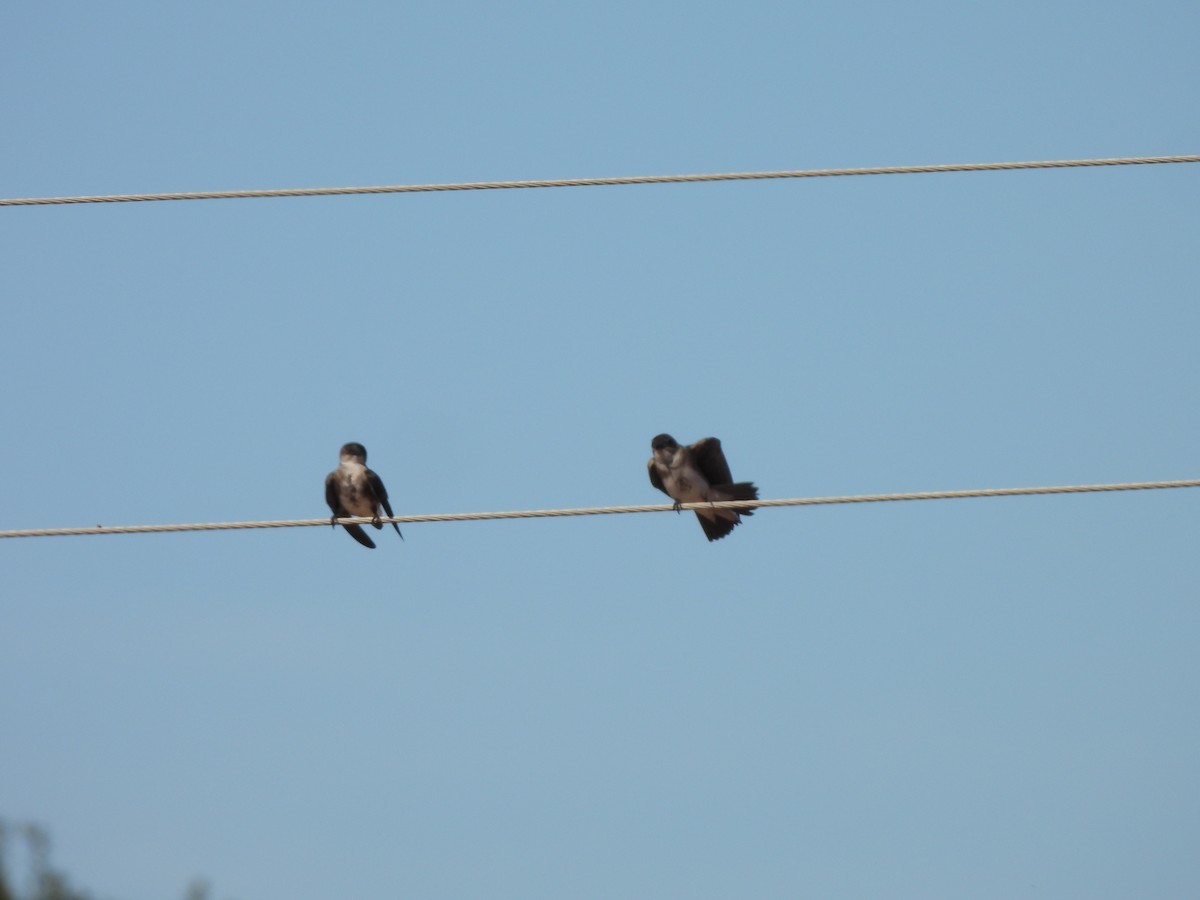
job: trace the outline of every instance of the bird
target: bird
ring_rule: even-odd
[[[710,501],[758,500],[758,488],[751,482],[733,483],[731,473],[719,440],[714,437],[706,437],[691,445],[681,446],[670,434],[659,434],[651,440],[652,456],[647,465],[651,485],[673,498],[677,512],[683,503]],[[709,542],[726,537],[741,520],[741,516],[753,515],[753,509],[712,508],[694,510]]]
[[[367,452],[363,444],[352,442],[342,446],[339,453],[340,465],[325,478],[326,501],[332,512],[331,525],[335,525],[338,518],[371,516],[375,529],[382,529],[380,506],[390,518],[393,514],[386,490],[379,476],[366,466]],[[370,549],[375,549],[376,545],[359,524],[344,524],[344,528],[357,542]],[[403,540],[402,532],[394,521],[393,526]]]

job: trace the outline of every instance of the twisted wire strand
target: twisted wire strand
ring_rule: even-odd
[[[714,508],[748,509],[912,501],[1150,490],[1200,487],[1200,479],[1188,480],[1059,486],[1049,486],[898,493],[739,501],[724,501],[681,504],[680,509],[691,510]],[[328,526],[332,523],[329,518],[280,520],[214,523],[86,527],[0,531],[0,538],[45,537],[199,531]],[[675,511],[673,503],[585,508],[404,515],[381,518],[380,522],[400,524],[625,514]],[[336,524],[370,524],[374,521],[367,516],[335,519]]]
[[[0,199],[0,206],[22,206],[191,200],[297,197],[536,188],[573,187],[782,179],[895,174],[914,174],[1163,164],[1200,162],[1200,155],[1161,156],[1065,160],[870,167],[728,173],[481,182],[318,188],[278,189],[23,198]]]

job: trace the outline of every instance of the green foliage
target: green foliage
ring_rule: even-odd
[[[50,861],[50,840],[45,830],[36,824],[11,825],[0,819],[0,900],[93,900],[89,893],[72,887],[65,873],[53,867]],[[203,879],[194,879],[185,891],[184,900],[209,900],[209,884]],[[13,854],[22,856],[27,861],[28,877],[19,879],[11,872],[9,864]],[[23,887],[27,893],[17,893]]]
[[[36,824],[9,825],[0,820],[0,900],[90,900],[90,894],[72,889],[65,874],[52,866],[50,862],[50,842],[46,831]],[[18,887],[10,875],[8,865],[10,849],[24,845],[28,859],[29,875],[28,881],[30,893],[23,898],[17,893]]]

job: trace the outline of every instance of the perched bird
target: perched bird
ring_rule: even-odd
[[[677,510],[681,504],[710,501],[757,500],[758,494],[756,486],[749,482],[733,483],[730,469],[718,439],[710,436],[688,446],[681,446],[669,434],[660,434],[652,440],[652,456],[648,463],[650,483],[673,499]],[[709,542],[727,536],[741,520],[740,515],[753,515],[752,509],[713,508],[694,510]]]
[[[383,527],[379,511],[381,506],[390,518],[393,514],[386,490],[379,476],[365,465],[368,453],[362,444],[352,442],[344,445],[340,451],[340,465],[328,475],[325,482],[326,501],[332,511],[331,526],[337,518],[371,516],[376,530]],[[354,539],[367,548],[374,549],[376,545],[358,524],[348,524],[343,526]],[[398,525],[393,522],[396,532],[403,538]]]

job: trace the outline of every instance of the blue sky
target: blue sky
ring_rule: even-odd
[[[201,874],[221,900],[330,897],[1108,897],[1193,895],[1200,886],[1198,495],[1184,491],[765,511],[711,546],[688,515],[406,526],[372,553],[331,529],[18,540],[0,545],[0,818],[43,823],[74,882],[113,900],[173,897]],[[736,478],[757,481],[764,497],[1197,478],[1198,166],[418,195],[0,209],[2,413],[0,529],[322,517],[324,479],[344,441],[364,442],[400,513],[659,503],[644,468],[654,434],[722,438]],[[361,185],[1198,153],[1195,3],[694,4],[268,3],[159,4],[10,4],[1,14],[2,197]]]

